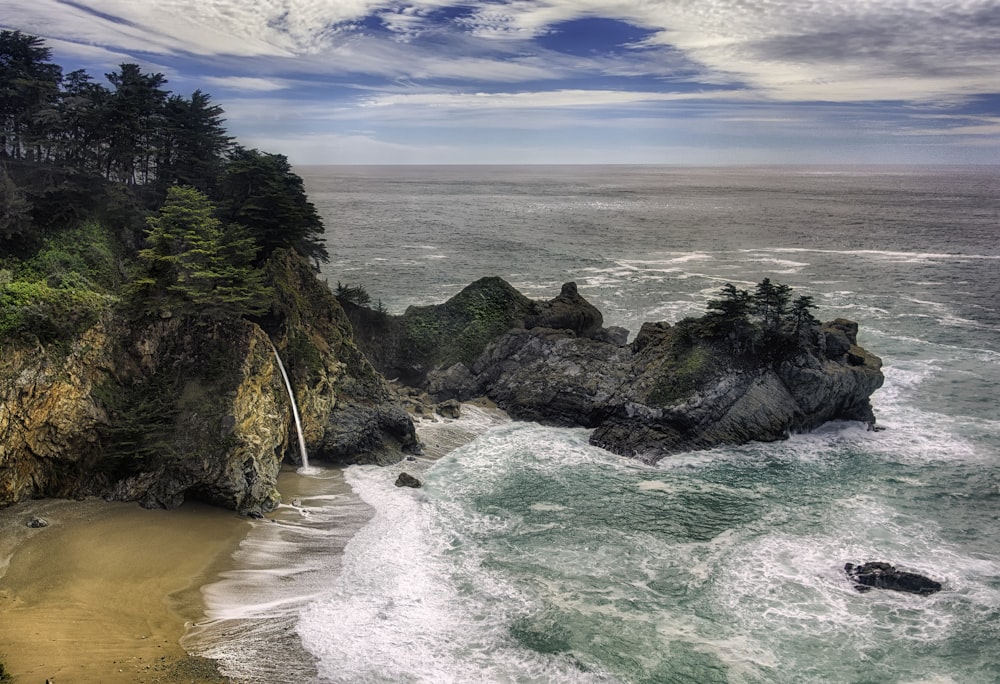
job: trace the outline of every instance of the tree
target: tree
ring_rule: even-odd
[[[231,153],[223,174],[220,191],[223,214],[227,220],[246,226],[262,249],[261,258],[265,258],[278,248],[291,247],[317,262],[329,262],[329,256],[323,241],[324,227],[314,206],[307,200],[302,179],[292,171],[286,157],[278,154],[270,154],[237,146]]]
[[[783,284],[772,283],[769,278],[764,278],[756,287],[754,293],[751,297],[754,309],[754,313],[760,316],[762,322],[765,327],[775,329],[779,328],[787,312],[787,308],[791,295],[791,288]]]
[[[112,94],[108,88],[96,82],[83,70],[77,70],[65,75],[59,104],[60,122],[57,145],[61,160],[68,166],[81,171],[100,173],[105,169],[101,160],[105,158],[108,134],[103,124]]]
[[[0,243],[7,242],[14,242],[22,239],[31,227],[31,204],[4,169],[0,166]]]
[[[793,303],[790,315],[793,332],[797,335],[803,330],[810,328],[820,322],[812,315],[811,310],[816,308],[812,296],[802,295],[796,299]]]
[[[216,320],[264,313],[269,305],[270,293],[263,283],[263,272],[253,266],[256,246],[240,226],[230,226],[224,230],[220,221],[214,216],[215,208],[205,195],[194,188],[175,186],[168,190],[167,197],[157,216],[148,218],[147,247],[139,252],[140,259],[146,266],[146,274],[135,281],[134,290],[147,310],[176,309],[182,313]]]
[[[164,108],[168,92],[161,88],[167,81],[162,74],[143,74],[138,64],[120,64],[120,71],[106,74],[107,80],[116,88],[108,101],[105,111],[108,147],[105,162],[105,174],[108,179],[131,184],[147,183],[156,176],[154,143],[158,131],[162,128]]]
[[[44,47],[40,38],[15,31],[2,30],[0,34],[0,157],[38,161],[44,156],[41,146],[46,134],[45,126],[52,118],[42,113],[54,109],[58,95],[62,69],[57,65],[49,62],[51,49]]]
[[[221,173],[225,153],[232,144],[232,139],[223,128],[222,107],[211,103],[211,96],[197,89],[189,99],[172,95],[166,102],[164,110],[164,121],[158,146],[157,174],[161,188],[176,185],[190,186],[209,194],[215,191]]]

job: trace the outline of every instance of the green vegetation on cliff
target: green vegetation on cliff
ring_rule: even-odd
[[[265,314],[271,303],[260,266],[278,249],[291,248],[316,262],[328,259],[321,221],[285,157],[238,146],[223,128],[222,109],[200,90],[187,97],[171,93],[163,74],[145,72],[137,64],[123,64],[100,82],[81,70],[65,74],[41,39],[15,30],[0,30],[0,342],[20,344],[64,344],[97,320],[98,316],[119,304],[147,315],[186,315],[209,321]]]
[[[315,277],[319,262],[328,260],[322,221],[285,156],[237,146],[223,128],[222,109],[200,90],[187,97],[169,93],[165,77],[125,63],[99,81],[81,71],[64,74],[40,39],[14,31],[0,31],[0,443],[0,506],[28,497],[97,495],[172,508],[189,496],[240,510],[270,510],[277,473],[292,438],[289,400],[273,357],[278,349],[290,374],[310,453],[323,460],[389,462],[415,443],[412,422],[352,340],[351,326],[329,289]]]

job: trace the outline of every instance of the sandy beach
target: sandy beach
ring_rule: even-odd
[[[250,528],[250,523],[233,512],[198,504],[187,504],[173,511],[145,510],[133,503],[110,503],[99,500],[75,501],[27,501],[0,511],[0,660],[18,683],[99,682],[103,684],[147,682],[226,682],[210,660],[189,657],[179,644],[187,623],[204,615],[200,589],[230,565],[232,554]],[[25,524],[35,516],[48,520],[50,526],[33,530]]]

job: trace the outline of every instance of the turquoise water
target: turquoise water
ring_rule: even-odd
[[[766,275],[816,299],[820,318],[848,317],[861,322],[861,343],[884,359],[886,384],[873,398],[883,433],[840,422],[786,441],[683,454],[649,467],[589,446],[587,431],[501,421],[473,411],[455,424],[423,424],[425,440],[461,427],[477,438],[440,456],[388,468],[352,467],[342,473],[341,489],[305,503],[320,517],[339,507],[356,513],[317,527],[341,530],[341,542],[287,555],[292,597],[281,628],[294,633],[299,655],[281,671],[300,682],[927,682],[959,684],[1000,681],[1000,413],[995,402],[1000,375],[1000,243],[997,169],[703,169],[603,168],[385,169],[305,169],[309,194],[328,220],[332,261],[324,276],[364,287],[391,310],[444,299],[482,275],[502,275],[531,296],[551,298],[568,279],[605,312],[606,323],[636,329],[642,320],[673,320],[698,312],[726,281],[746,288]],[[942,580],[945,590],[928,597],[885,592],[857,593],[846,580],[843,564],[882,559]],[[236,673],[254,677],[254,662],[275,659],[259,649],[250,658],[237,637],[214,651]],[[425,480],[422,490],[396,489],[394,479],[403,468]],[[265,607],[254,614],[255,625],[277,625],[277,612]],[[216,603],[250,600],[228,594]]]

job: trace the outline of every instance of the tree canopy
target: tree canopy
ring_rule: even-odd
[[[205,194],[193,188],[174,186],[168,190],[167,199],[157,215],[148,219],[148,247],[138,252],[146,274],[136,279],[134,286],[146,308],[167,310],[214,320],[260,314],[267,310],[270,293],[263,283],[263,271],[253,265],[256,247],[242,226],[228,226],[225,230],[214,214],[214,207]]]
[[[314,206],[307,200],[303,183],[284,156],[236,146],[224,128],[223,109],[199,89],[187,97],[169,92],[164,74],[144,72],[138,64],[124,63],[99,83],[82,69],[63,75],[61,67],[50,61],[51,52],[38,37],[4,29],[0,34],[0,163],[8,175],[0,188],[0,195],[17,200],[5,214],[0,231],[0,245],[22,250],[38,244],[40,235],[31,243],[31,225],[44,233],[55,223],[79,219],[83,213],[116,204],[92,199],[102,191],[114,200],[127,195],[147,210],[161,205],[170,187],[179,185],[200,190],[218,207],[217,217],[225,223],[241,223],[258,246],[257,257],[265,260],[276,248],[291,247],[317,262],[330,260],[323,239],[324,227]],[[139,220],[133,234],[123,239],[136,243]],[[31,216],[26,218],[23,207],[31,208]],[[107,186],[125,189],[106,192]]]
[[[278,248],[293,247],[302,254],[318,261],[329,261],[329,256],[323,241],[323,224],[313,204],[308,201],[301,178],[293,173],[286,157],[237,146],[230,153],[221,178],[220,199],[225,217],[229,220],[246,226],[262,249],[262,256],[267,256]]]
[[[721,290],[719,297],[708,301],[706,314],[701,325],[702,332],[709,337],[726,339],[736,352],[754,351],[767,346],[779,352],[783,349],[807,343],[810,331],[818,322],[811,312],[815,307],[812,297],[803,295],[792,301],[792,288],[765,278],[751,292],[738,288],[731,283],[726,283]]]

